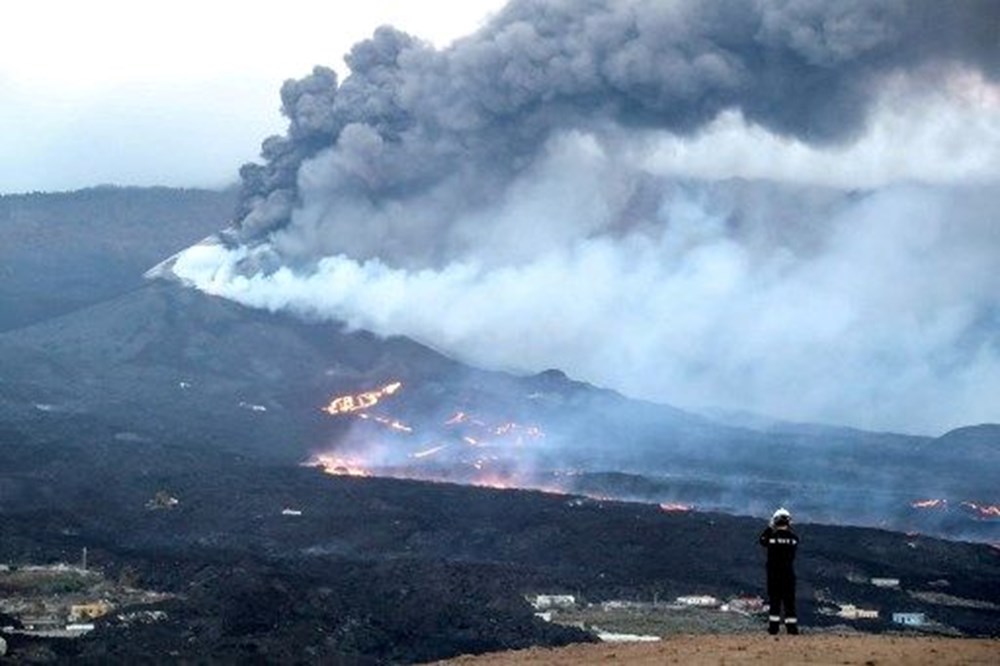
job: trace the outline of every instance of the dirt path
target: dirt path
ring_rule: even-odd
[[[720,636],[672,636],[657,643],[576,645],[559,649],[531,649],[520,651],[460,657],[440,664],[475,666],[491,666],[498,665],[577,666],[583,664],[625,664],[637,666],[649,666],[667,664],[813,664],[875,666],[927,664],[942,665],[1000,665],[1000,640],[860,635],[803,635],[799,637],[755,635],[736,635]]]

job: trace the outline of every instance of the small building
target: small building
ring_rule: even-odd
[[[179,504],[179,500],[175,497],[171,496],[168,492],[160,489],[146,504],[146,508],[153,510],[164,510],[171,509]]]
[[[103,616],[110,612],[113,608],[111,604],[105,601],[98,601],[93,603],[81,604],[75,604],[70,607],[69,618],[70,622],[78,622],[82,620],[92,620]]]
[[[737,597],[729,600],[724,609],[736,612],[749,614],[762,613],[765,609],[765,601],[760,597],[752,596],[754,597]]]
[[[626,610],[633,609],[646,609],[654,606],[649,602],[643,602],[627,600],[609,600],[600,603],[602,611]]]
[[[852,604],[846,604],[841,606],[837,616],[846,619],[856,620],[861,619],[878,619],[880,611],[871,609],[861,609]]]
[[[870,579],[870,583],[876,587],[885,588],[898,588],[900,585],[900,579],[896,578],[876,578],[874,577]]]
[[[93,623],[71,623],[66,625],[65,630],[70,636],[80,636],[94,630],[95,626]]]
[[[573,608],[576,604],[576,600],[574,595],[550,595],[540,594],[528,600],[535,609],[540,611],[552,609],[564,609]]]
[[[908,626],[922,626],[927,623],[927,619],[925,613],[915,612],[897,612],[892,614],[892,623]]]
[[[676,603],[681,605],[699,607],[716,607],[720,605],[720,601],[715,597],[708,595],[687,595],[685,596],[680,596],[676,598]]]

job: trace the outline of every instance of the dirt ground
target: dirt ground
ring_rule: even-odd
[[[671,636],[657,643],[614,644],[610,643],[576,645],[557,649],[532,648],[527,650],[459,657],[439,664],[471,666],[517,665],[556,666],[577,666],[581,664],[627,664],[631,666],[649,666],[665,664],[812,664],[874,666],[927,664],[942,665],[1000,665],[1000,640],[862,635],[801,635],[796,637],[757,635],[698,636]]]

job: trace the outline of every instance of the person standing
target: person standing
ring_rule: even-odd
[[[795,596],[796,581],[794,569],[794,561],[799,541],[799,537],[791,530],[791,514],[784,508],[779,508],[774,513],[767,528],[763,531],[759,538],[759,544],[767,549],[767,591],[769,603],[768,633],[773,635],[778,634],[783,616],[787,634],[798,634],[798,626]]]

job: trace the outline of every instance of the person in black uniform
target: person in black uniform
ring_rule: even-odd
[[[767,592],[769,600],[769,613],[768,632],[773,635],[779,632],[783,612],[787,634],[798,634],[798,626],[796,612],[794,559],[800,538],[791,530],[791,515],[785,508],[779,508],[773,515],[769,525],[759,537],[759,544],[767,549]]]

